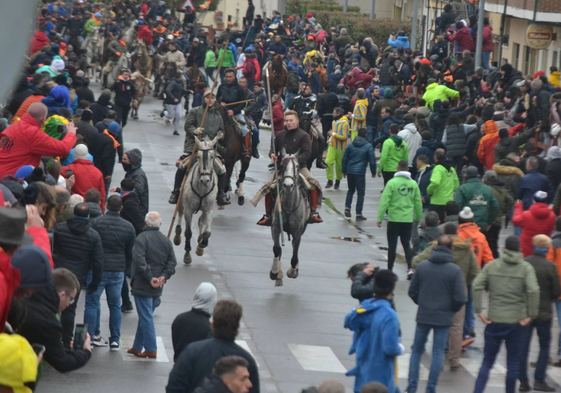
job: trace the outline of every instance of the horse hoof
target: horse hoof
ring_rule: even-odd
[[[275,287],[279,287],[283,286],[283,280],[281,279],[277,279],[275,282]]]
[[[281,285],[282,285],[282,281],[283,275],[282,270],[280,270],[276,273],[273,273],[271,269],[270,274],[270,279],[274,281],[281,281]]]
[[[287,271],[287,276],[290,278],[295,279],[297,278],[299,273],[299,269],[295,269],[291,267]]]
[[[239,206],[243,206],[245,202],[245,200],[244,196],[239,196],[238,199],[238,204]]]
[[[196,255],[201,256],[205,255],[204,254],[204,248],[202,248],[198,246],[197,245],[196,254]]]
[[[221,205],[218,205],[218,210],[225,210],[225,206]]]
[[[174,237],[173,241],[174,245],[179,246],[181,243],[181,236],[177,234]]]
[[[189,252],[186,252],[183,259],[184,264],[189,265],[192,263],[192,258]]]

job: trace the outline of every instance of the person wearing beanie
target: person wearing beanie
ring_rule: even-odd
[[[459,223],[458,230],[458,236],[465,241],[470,240],[472,249],[476,256],[479,267],[483,268],[486,264],[494,259],[486,238],[481,229],[474,221],[475,215],[471,208],[466,206],[461,209],[458,218]]]
[[[533,237],[533,253],[524,259],[534,268],[540,290],[539,312],[536,318],[532,320],[525,332],[520,359],[520,367],[519,378],[520,382],[519,391],[530,391],[532,388],[529,383],[528,372],[528,360],[531,341],[534,329],[536,329],[539,340],[539,346],[540,348],[534,376],[534,390],[543,391],[555,391],[555,389],[547,384],[546,379],[546,374],[550,349],[551,335],[551,326],[553,317],[552,312],[552,300],[561,296],[561,291],[560,280],[557,268],[555,264],[546,259],[546,255],[552,242],[548,236],[544,235],[537,235]]]
[[[548,193],[543,191],[537,191],[534,196],[534,203],[530,206],[529,210],[524,211],[522,201],[518,200],[514,207],[512,219],[513,224],[521,228],[520,239],[523,254],[526,257],[532,254],[533,250],[533,237],[540,234],[550,236],[555,225],[556,214],[549,208],[547,203],[548,199]]]
[[[88,158],[88,149],[86,145],[78,144],[74,150],[74,156],[75,160],[70,164],[61,168],[61,174],[66,178],[67,178],[73,175],[75,178],[75,183],[71,189],[72,194],[78,194],[85,198],[87,191],[94,187],[96,189],[102,194],[101,203],[102,212],[104,210],[105,202],[105,184],[102,172],[97,168],[94,165]]]
[[[500,257],[489,263],[476,278],[473,284],[473,297],[476,311],[485,326],[485,337],[484,356],[475,385],[474,393],[483,393],[491,371],[503,342],[506,342],[507,356],[506,391],[515,392],[516,382],[519,376],[521,352],[524,343],[528,326],[538,315],[540,300],[540,290],[534,268],[528,263],[524,261],[523,256],[520,252],[520,239],[515,236],[509,236],[505,243],[505,249]],[[483,313],[483,291],[487,291],[489,295],[489,301],[487,313]]]
[[[437,149],[434,156],[435,165],[433,169],[429,184],[427,188],[427,192],[430,197],[429,211],[434,211],[438,213],[441,222],[444,222],[444,213],[447,202],[452,201],[455,190],[460,186],[459,180],[455,170],[446,156],[446,153],[444,149]]]
[[[408,170],[408,162],[406,158],[399,161],[397,165],[397,171],[391,179],[389,179],[383,191],[378,212],[377,225],[380,229],[386,213],[388,214],[387,234],[388,244],[388,268],[392,271],[396,255],[396,251],[398,238],[400,238],[403,247],[408,268],[407,277],[410,280],[414,273],[411,265],[413,254],[410,243],[413,222],[420,223],[423,209],[419,187]]]
[[[456,192],[454,199],[461,209],[468,206],[475,216],[473,221],[480,227],[482,232],[486,232],[495,220],[499,210],[499,204],[490,187],[480,181],[478,169],[473,166],[469,166],[466,171],[466,180],[464,184],[460,186]]]
[[[453,263],[453,239],[446,235],[439,238],[435,246],[427,259],[419,263],[408,291],[409,297],[419,306],[416,318],[416,328],[409,367],[408,385],[407,391],[416,392],[418,384],[421,360],[430,331],[433,330],[433,345],[430,372],[427,384],[427,391],[431,392],[435,391],[442,368],[445,350],[451,328],[454,324],[454,317],[464,306],[468,300],[462,271],[459,266]]]
[[[523,204],[524,210],[528,210],[534,201],[537,192],[542,191],[546,193],[546,202],[548,203],[552,202],[554,190],[548,178],[543,174],[538,171],[540,163],[539,159],[535,156],[531,156],[525,161],[526,174],[520,178],[517,187],[516,195],[515,199],[520,200]]]
[[[44,346],[46,350],[42,359],[59,372],[64,373],[76,370],[84,366],[91,357],[91,343],[88,337],[85,342],[83,348],[74,348],[68,351],[63,345],[63,336],[62,317],[59,321],[58,315],[76,302],[80,288],[80,283],[72,272],[64,268],[58,268],[52,271],[52,284],[37,291],[30,297],[23,301],[27,310],[27,315],[20,329],[22,335],[30,342]]]
[[[391,302],[393,298],[396,283],[399,279],[391,270],[379,270],[374,277],[374,298],[363,301],[360,306],[345,316],[344,327],[354,332],[354,337],[350,352],[357,354],[356,367],[348,371],[346,375],[355,377],[354,392],[360,392],[364,385],[372,381],[380,382],[393,392],[395,388],[396,357],[405,353],[405,347],[400,343],[399,330],[399,319],[397,313],[392,309]]]
[[[14,176],[19,179],[24,179],[31,175],[34,169],[34,167],[30,165],[24,165],[17,170]]]
[[[498,212],[495,220],[490,226],[485,235],[494,258],[499,258],[498,242],[503,221],[503,217],[513,208],[515,202],[513,197],[509,193],[504,184],[498,177],[497,173],[493,170],[485,171],[484,183],[489,186],[498,202]]]
[[[210,319],[212,316],[214,307],[217,301],[217,291],[214,285],[207,282],[202,282],[197,289],[193,301],[191,310],[177,315],[172,324],[172,339],[174,351],[174,360],[175,362],[180,354],[190,343],[203,340],[211,336],[211,330]]]

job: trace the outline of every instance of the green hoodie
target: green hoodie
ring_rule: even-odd
[[[410,172],[404,171],[397,172],[392,179],[385,186],[380,203],[378,215],[378,222],[382,222],[384,218],[384,214],[388,211],[388,221],[393,222],[412,223],[414,217],[416,222],[421,221],[422,207],[421,195],[417,183],[411,177]]]
[[[449,88],[443,85],[439,85],[438,83],[432,83],[426,87],[426,90],[422,98],[426,101],[427,106],[429,106],[432,110],[434,101],[438,99],[442,101],[448,100],[449,97],[458,98],[460,94],[458,91]]]
[[[540,290],[535,271],[532,265],[525,261],[522,253],[508,250],[504,250],[501,257],[487,264],[475,280],[472,287],[474,304],[476,313],[482,312],[482,292],[486,289],[489,293],[489,308],[487,314],[487,318],[495,323],[516,324],[526,318],[535,319],[538,315],[540,299]]]
[[[466,206],[470,207],[474,215],[474,222],[485,231],[489,225],[493,224],[498,212],[499,205],[492,190],[488,185],[481,183],[480,178],[471,178],[466,180],[465,184],[459,187],[455,195],[454,199],[461,209]]]
[[[207,68],[216,68],[218,64],[217,65],[217,61],[215,53],[214,54],[213,50],[210,49],[206,51],[205,58],[204,67]]]
[[[397,136],[392,136],[383,143],[381,158],[379,162],[378,171],[379,173],[383,171],[388,172],[395,172],[397,169],[398,161],[403,160],[408,161],[408,152],[407,143],[401,137]]]
[[[228,49],[227,48],[222,65],[222,69],[230,68],[234,68],[236,67],[236,63],[233,56],[232,52]],[[222,54],[224,50],[224,48],[219,49],[218,58],[218,63],[222,57]],[[206,62],[206,57],[205,60]]]
[[[455,169],[447,164],[449,163],[442,164],[438,163],[434,168],[432,172],[429,185],[427,188],[427,193],[431,196],[430,203],[433,205],[443,205],[452,200],[454,192],[459,186],[459,181]]]

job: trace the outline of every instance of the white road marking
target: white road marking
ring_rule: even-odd
[[[121,336],[121,351],[123,358],[123,360],[128,361],[153,362],[164,362],[169,363],[169,359],[161,336],[156,336],[157,346],[157,359],[139,358],[133,355],[127,353],[128,349],[132,348],[134,340],[134,336]]]
[[[330,347],[293,344],[288,344],[290,349],[304,370],[309,371],[334,372],[335,373],[346,373],[347,370],[339,360]]]
[[[251,355],[254,359],[257,365],[258,368],[259,366],[259,364],[256,359],[250,348],[245,340],[235,340],[236,344],[237,344],[251,354]]]

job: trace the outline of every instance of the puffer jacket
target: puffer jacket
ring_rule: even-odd
[[[462,157],[466,154],[467,140],[467,136],[463,124],[453,124],[447,126],[445,130],[446,134],[446,141],[445,145],[448,156],[452,158]]]
[[[239,82],[235,81],[231,84],[221,84],[217,92],[217,103],[232,103],[242,101],[246,99],[244,89],[237,83]],[[240,114],[245,105],[243,104],[239,104],[228,106],[227,108],[233,111],[235,115]]]
[[[431,197],[431,204],[436,205],[443,205],[452,200],[454,192],[459,186],[459,180],[455,170],[447,160],[443,163],[437,163],[433,169],[429,185],[427,188],[427,192]]]
[[[491,225],[494,221],[497,215],[499,208],[498,202],[489,186],[485,184],[481,183],[480,179],[476,178],[471,178],[466,180],[465,184],[459,187],[454,198],[455,202],[462,208],[468,206],[470,207],[474,215],[474,222],[486,231],[488,225]]]
[[[542,254],[534,254],[524,258],[535,270],[536,275],[540,290],[540,294],[539,313],[535,320],[539,322],[541,321],[546,322],[552,320],[552,301],[556,300],[561,294],[560,279],[555,264],[549,261]]]
[[[546,257],[549,261],[553,262],[556,266],[559,277],[561,277],[561,236],[561,232],[553,231],[552,236],[551,234],[552,243],[549,248],[548,253]],[[557,299],[561,299],[561,295]]]
[[[69,165],[61,168],[61,173],[65,174],[67,170],[72,170],[73,174],[75,177],[76,181],[71,190],[73,194],[78,194],[85,198],[86,192],[93,188],[97,189],[101,195],[101,208],[104,209],[106,200],[105,195],[105,190],[104,177],[100,170],[94,166],[92,162],[86,159],[76,159]]]
[[[429,164],[432,165],[434,164],[434,157],[436,149],[436,144],[434,140],[422,140],[421,142],[421,146],[418,148],[413,161],[415,164],[418,158],[418,157],[422,155],[426,155],[429,159]]]
[[[394,48],[397,48],[401,46],[404,50],[410,48],[409,38],[406,36],[399,36],[394,39],[390,37],[387,43]]]
[[[120,215],[121,217],[132,224],[135,229],[137,237],[144,229],[144,221],[145,215],[142,214],[139,200],[136,192],[132,191],[122,191],[121,195],[123,206]]]
[[[421,146],[422,138],[418,131],[414,123],[409,123],[404,126],[403,130],[398,133],[398,136],[402,137],[407,144],[408,154],[408,161],[410,167],[415,167],[416,163],[414,159],[418,150]]]
[[[206,105],[204,102],[202,105],[189,111],[186,118],[184,127],[186,134],[184,145],[184,153],[189,154],[193,151],[195,143],[195,131],[201,124]],[[224,122],[216,106],[209,108],[203,127],[205,136],[206,134],[212,141],[220,131],[224,132]]]
[[[460,267],[466,287],[470,286],[478,274],[480,270],[476,257],[472,248],[471,240],[465,240],[455,234],[452,237],[454,248],[452,252],[453,262]],[[437,239],[428,244],[430,245],[418,255],[413,258],[413,268],[416,269],[419,263],[428,258],[437,244]]]
[[[515,201],[513,197],[509,193],[504,185],[501,181],[497,179],[487,184],[490,186],[493,193],[499,204],[498,213],[496,217],[495,221],[493,225],[501,227],[503,217],[514,207]]]
[[[472,249],[475,255],[480,268],[494,259],[486,238],[484,234],[480,231],[481,229],[478,225],[472,222],[463,223],[458,225],[458,236],[465,241],[469,241]]]
[[[376,173],[376,159],[374,150],[371,144],[367,142],[365,138],[358,136],[348,145],[343,156],[342,165],[342,170],[344,174],[365,175],[366,170],[368,165],[370,165],[371,174],[374,176]]]
[[[136,236],[135,230],[132,224],[119,216],[117,212],[108,211],[105,215],[94,222],[93,227],[98,233],[101,239],[103,249],[104,261],[103,272],[125,272],[130,268],[132,261],[132,250]]]
[[[474,307],[477,314],[482,312],[483,300],[482,292],[485,290],[489,292],[489,305],[487,316],[494,323],[517,324],[525,318],[534,319],[538,316],[540,292],[534,268],[528,263],[524,261],[522,253],[509,250],[504,250],[501,257],[489,263],[476,278],[472,286]]]
[[[493,164],[493,169],[497,174],[498,179],[503,183],[510,196],[515,199],[516,195],[517,188],[520,178],[525,175],[515,162],[507,158],[502,160],[497,164]]]
[[[137,237],[133,249],[132,274],[131,286],[133,296],[150,297],[157,297],[161,296],[163,288],[153,288],[150,283],[151,279],[163,276],[168,281],[175,272],[175,267],[177,263],[172,243],[165,235],[160,232],[159,228],[149,227]]]
[[[134,181],[136,193],[140,202],[141,212],[145,217],[149,210],[149,193],[148,180],[146,174],[142,168],[142,154],[140,150],[135,148],[130,150],[125,153],[129,158],[132,167],[125,173],[125,178],[130,178]]]
[[[516,198],[522,201],[525,210],[529,209],[533,202],[534,194],[538,191],[544,191],[548,194],[547,203],[552,202],[555,190],[552,187],[551,183],[547,177],[536,170],[528,170],[526,175],[522,176],[518,184],[516,195]]]
[[[537,202],[530,206],[529,210],[523,211],[523,203],[515,203],[512,220],[513,224],[522,228],[520,238],[521,248],[525,257],[531,255],[533,252],[533,245],[532,240],[534,236],[541,234],[550,236],[555,224],[556,214],[548,207],[547,203]]]
[[[93,275],[93,279],[88,288],[97,288],[102,278],[104,260],[103,257],[103,249],[100,236],[91,226],[88,219],[78,218],[73,218],[65,222],[57,224],[54,228],[54,238],[53,257],[55,268],[65,267],[75,274],[80,283],[85,286],[86,279],[88,271],[92,269]]]

